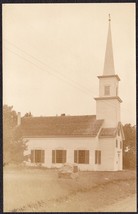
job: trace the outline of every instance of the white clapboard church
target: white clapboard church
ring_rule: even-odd
[[[107,42],[103,74],[98,76],[99,82],[99,97],[95,97],[96,103],[96,115],[68,116],[64,114],[60,116],[40,117],[25,117],[21,118],[20,114],[18,114],[18,124],[20,127],[22,132],[23,138],[28,140],[27,144],[28,146],[27,151],[24,153],[28,154],[28,160],[26,164],[33,166],[41,165],[50,168],[61,167],[64,163],[77,164],[80,170],[111,171],[115,171],[122,170],[122,152],[124,136],[123,129],[120,120],[120,105],[122,101],[119,96],[119,92],[118,87],[120,79],[116,73],[115,75],[112,43],[110,21],[111,21],[109,17],[109,25]]]

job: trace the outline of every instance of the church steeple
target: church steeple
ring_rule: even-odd
[[[113,75],[115,74],[114,63],[113,53],[112,42],[111,27],[111,18],[109,13],[109,21],[108,34],[106,46],[105,58],[104,62],[104,66],[103,75]]]
[[[118,123],[119,121],[120,123],[120,104],[122,101],[119,96],[119,92],[118,87],[119,89],[119,83],[120,79],[118,75],[116,74],[115,73],[114,65],[113,52],[112,44],[111,29],[111,19],[109,14],[109,24],[107,40],[105,55],[105,58],[103,75],[99,76],[98,75],[99,81],[99,97],[95,98],[96,102],[96,118],[99,119],[103,119],[104,121],[104,127],[106,128],[117,127]]]

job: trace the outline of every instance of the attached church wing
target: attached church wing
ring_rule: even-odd
[[[117,134],[122,136],[122,140],[125,140],[125,138],[122,124],[120,123],[122,122],[119,122],[117,127],[115,128],[102,128],[99,134],[100,139],[101,138],[104,137],[102,138],[107,137],[116,137]]]

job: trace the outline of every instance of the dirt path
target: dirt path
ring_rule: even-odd
[[[137,195],[133,194],[132,195],[124,199],[120,200],[120,201],[113,204],[109,206],[105,207],[102,209],[101,210],[101,211],[106,212],[112,212],[110,211],[115,212],[136,212],[136,206],[137,208],[136,203],[136,196]]]
[[[115,212],[128,211],[136,211],[136,199],[134,193],[134,189],[132,188],[131,190],[130,186],[133,185],[133,181],[130,181],[129,184],[123,181],[117,182],[119,181],[114,182],[96,186],[90,189],[86,189],[76,192],[73,193],[65,197],[61,197],[54,200],[49,201],[45,202],[40,202],[35,208],[35,205],[30,207],[23,211],[52,212],[102,212],[100,211],[108,212],[117,211]]]
[[[59,179],[58,175],[56,170],[27,169],[17,170],[16,169],[10,170],[6,169],[4,173],[4,211],[7,212],[74,212],[99,212],[103,211],[108,212],[116,210],[118,213],[120,210],[135,211],[135,199],[136,185],[135,178],[136,176],[134,171],[110,172],[80,172],[78,179]]]

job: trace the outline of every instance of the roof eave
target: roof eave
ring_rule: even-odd
[[[100,79],[101,78],[111,78],[109,77],[114,78],[114,77],[117,78],[118,81],[120,81],[120,79],[118,75],[104,75],[100,76],[96,76]]]
[[[117,99],[121,104],[122,101],[120,97],[116,96],[111,96],[113,97],[97,97],[93,99],[98,100],[104,100]]]
[[[85,139],[85,137],[90,138],[96,137],[98,135],[50,135],[40,136],[36,136],[30,135],[32,136],[24,135],[23,138],[75,138],[79,137],[77,138],[82,137],[80,138],[84,137]]]

